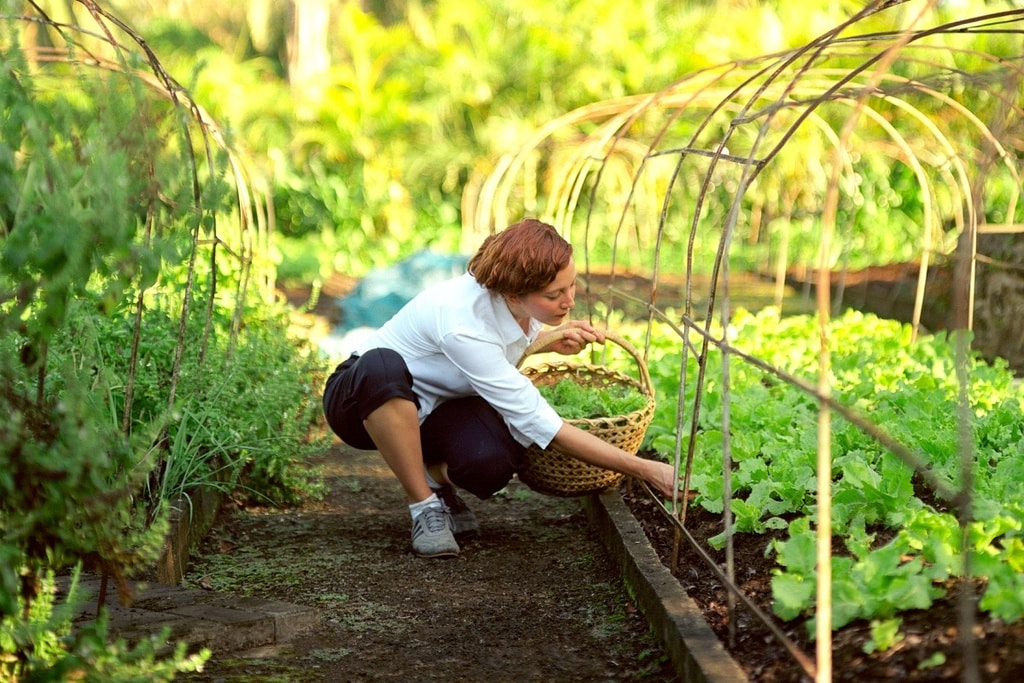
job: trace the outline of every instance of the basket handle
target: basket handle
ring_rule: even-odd
[[[611,330],[604,330],[605,342],[610,341],[620,346],[633,358],[638,368],[642,385],[650,396],[654,394],[648,368],[636,348],[625,339]],[[551,344],[567,336],[568,331],[574,328],[559,328],[537,336],[539,337],[527,347],[517,362],[515,367],[520,367],[526,358]]]

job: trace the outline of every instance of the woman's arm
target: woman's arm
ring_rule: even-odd
[[[558,450],[589,464],[638,478],[648,483],[666,498],[671,498],[677,487],[673,466],[668,463],[640,458],[606,442],[588,432],[565,422],[551,442]]]

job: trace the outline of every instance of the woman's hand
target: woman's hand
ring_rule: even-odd
[[[561,428],[550,443],[559,450],[586,463],[607,469],[640,479],[650,485],[655,492],[671,500],[681,483],[676,479],[674,466],[664,461],[643,458],[627,452],[568,422],[564,422]]]
[[[649,465],[649,471],[645,473],[644,480],[657,492],[664,498],[671,499],[673,495],[679,488],[680,482],[676,479],[675,472],[673,465],[662,461],[645,460]]]
[[[573,355],[580,352],[590,343],[603,343],[605,339],[604,333],[585,321],[571,321],[555,329],[564,331],[564,336],[560,339],[551,343],[541,351],[546,352],[555,352],[566,355]]]

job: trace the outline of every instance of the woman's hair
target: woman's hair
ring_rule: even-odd
[[[507,296],[520,296],[542,290],[552,282],[559,271],[568,265],[572,256],[572,247],[551,225],[528,217],[486,238],[468,264],[468,269],[480,285],[495,293]]]

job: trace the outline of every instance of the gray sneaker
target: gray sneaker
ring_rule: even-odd
[[[466,534],[474,534],[479,532],[479,524],[473,512],[464,501],[456,492],[453,486],[447,484],[432,490],[449,510],[454,524],[454,534],[458,536]]]
[[[429,507],[416,517],[413,523],[412,532],[412,546],[415,554],[424,558],[447,557],[453,557],[458,555],[460,550],[454,536],[454,526],[452,518],[446,509],[439,507]]]

